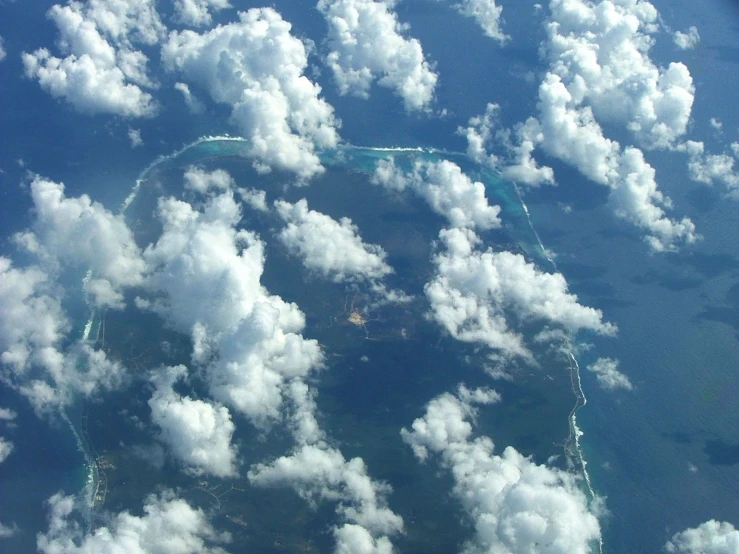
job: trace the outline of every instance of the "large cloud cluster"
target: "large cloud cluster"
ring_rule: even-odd
[[[350,282],[358,280],[377,280],[392,272],[392,268],[385,261],[387,255],[381,246],[364,243],[358,233],[358,229],[348,217],[337,221],[325,214],[309,209],[307,201],[303,199],[293,204],[285,201],[277,201],[275,205],[278,215],[287,224],[278,234],[279,239],[291,253],[300,257],[306,268],[336,282]]]
[[[328,43],[330,50],[326,60],[333,73],[341,94],[353,94],[367,99],[372,82],[377,78],[380,85],[391,89],[402,98],[407,110],[417,110],[427,108],[432,101],[438,77],[430,63],[425,59],[421,43],[416,39],[403,36],[408,26],[400,23],[394,10],[395,0],[319,0],[318,6],[329,26]]]
[[[522,336],[508,327],[506,313],[512,313],[520,321],[538,321],[563,327],[572,332],[584,329],[607,335],[615,334],[616,328],[612,324],[604,322],[600,310],[583,306],[577,302],[577,296],[569,292],[565,278],[559,273],[550,274],[541,271],[519,254],[478,249],[480,240],[472,231],[463,229],[450,229],[440,231],[440,241],[446,247],[435,256],[436,274],[424,289],[431,306],[431,316],[455,338],[468,342],[480,342],[508,356],[520,356],[531,361],[532,356],[524,344]]]
[[[38,535],[37,542],[39,552],[46,554],[115,554],[124,552],[128,554],[226,554],[224,549],[215,545],[230,541],[228,533],[219,533],[214,530],[203,511],[192,507],[184,500],[178,498],[170,491],[166,491],[159,496],[148,496],[144,505],[144,515],[136,516],[124,511],[112,517],[106,525],[97,528],[91,533],[85,533],[74,519],[75,501],[73,497],[57,493],[49,499],[49,531]]]
[[[95,350],[85,341],[75,342],[65,348],[66,336],[70,329],[69,322],[57,297],[61,290],[45,272],[37,266],[14,268],[10,259],[0,257],[0,362],[2,366],[2,380],[26,396],[38,412],[43,412],[59,405],[71,402],[76,394],[91,395],[101,390],[117,388],[125,377],[125,369],[119,362],[109,359],[103,351]]]
[[[674,535],[665,546],[665,552],[677,554],[731,554],[739,552],[739,531],[731,524],[727,522],[719,522],[715,520],[710,520],[700,525],[696,528],[688,529]]]
[[[218,477],[232,477],[236,475],[235,459],[236,454],[231,442],[235,427],[229,412],[225,407],[206,401],[181,396],[173,388],[175,383],[187,376],[187,368],[183,366],[163,368],[154,374],[153,381],[157,387],[149,402],[153,420],[160,430],[159,438],[167,445],[174,458],[181,462],[192,475],[212,475]]]
[[[132,234],[121,215],[114,215],[99,203],[92,201],[86,194],[76,198],[66,198],[63,184],[36,176],[30,185],[35,211],[32,231],[17,235],[16,240],[47,263],[90,270],[93,276],[86,284],[87,293],[95,306],[121,308],[123,304],[122,289],[141,284],[146,267]]]
[[[159,217],[163,225],[163,232],[157,242],[146,249],[143,255],[151,270],[146,286],[153,294],[153,299],[139,299],[138,303],[161,314],[177,329],[192,336],[194,345],[193,361],[207,367],[206,374],[211,394],[218,400],[250,417],[259,426],[280,418],[283,389],[291,379],[305,377],[311,369],[321,367],[322,355],[316,341],[305,339],[299,334],[304,325],[304,316],[296,306],[268,293],[260,281],[264,266],[264,244],[254,233],[236,228],[242,214],[232,190],[208,199],[200,212],[187,203],[170,198],[160,200]]]
[[[201,34],[189,30],[172,32],[162,48],[162,59],[167,68],[181,72],[184,77],[208,92],[213,100],[232,107],[231,119],[245,138],[249,139],[249,153],[255,160],[256,168],[267,171],[272,167],[289,170],[306,179],[323,170],[315,150],[334,147],[338,144],[337,124],[332,107],[319,96],[320,87],[305,77],[308,52],[305,44],[290,33],[292,26],[270,7],[239,12],[239,22],[218,26]]]
[[[437,213],[446,218],[451,226],[485,230],[500,227],[501,222],[499,218],[500,208],[495,205],[490,205],[485,195],[484,183],[472,181],[456,163],[447,160],[435,161],[418,160],[408,172],[395,165],[394,160],[379,160],[374,173],[372,181],[391,190],[403,191],[407,188],[413,191],[426,200],[430,207]]]
[[[485,116],[474,118],[463,132],[468,138],[470,152],[475,159],[483,159],[496,167],[501,164],[497,157],[487,155],[484,150],[503,143],[512,153],[514,160],[503,168],[511,177],[527,184],[553,182],[550,168],[540,168],[530,155],[536,148],[573,166],[588,178],[611,189],[611,202],[615,213],[643,230],[646,241],[654,251],[675,250],[681,243],[693,243],[698,237],[691,219],[671,220],[666,213],[672,202],[658,190],[653,167],[646,161],[642,151],[634,146],[624,146],[605,135],[601,122],[624,126],[646,148],[673,148],[687,129],[694,97],[693,78],[682,63],[672,63],[665,69],[657,68],[649,56],[658,15],[651,3],[641,0],[618,2],[607,0],[595,3],[578,0],[552,0],[550,6],[552,14],[547,26],[548,39],[542,48],[551,64],[539,87],[538,116],[516,126],[513,140],[510,132],[494,132],[494,109],[489,106]]]
[[[73,0],[67,6],[55,5],[47,13],[59,30],[59,45],[63,57],[53,56],[45,47],[23,55],[26,76],[37,80],[52,96],[64,99],[79,111],[87,113],[107,113],[130,117],[141,117],[155,115],[156,107],[151,94],[143,89],[155,87],[147,73],[148,58],[142,51],[135,48],[135,44],[153,45],[163,37],[165,30],[152,0],[136,0],[123,2],[118,0],[89,0],[84,4]]]
[[[415,420],[410,431],[404,428],[401,432],[404,441],[412,447],[417,457],[423,461],[431,455],[439,456],[442,466],[452,472],[454,480],[454,494],[459,499],[475,528],[475,536],[462,550],[467,554],[511,554],[541,552],[556,554],[587,554],[600,537],[600,528],[597,518],[589,511],[587,499],[574,475],[533,462],[511,447],[506,448],[501,455],[494,454],[494,444],[487,436],[471,439],[472,427],[469,421],[476,416],[475,404],[490,404],[499,398],[491,391],[469,391],[462,386],[457,395],[444,394],[430,401],[423,417]]]

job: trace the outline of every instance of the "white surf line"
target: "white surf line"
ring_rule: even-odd
[[[84,494],[86,490],[86,505],[87,511],[85,517],[89,533],[92,529],[93,516],[92,512],[95,498],[99,484],[99,480],[96,476],[97,472],[97,464],[90,454],[85,446],[85,442],[69,418],[64,408],[60,408],[59,412],[61,417],[69,427],[72,432],[77,444],[78,450],[83,455],[88,472],[86,485],[82,492]]]
[[[135,184],[131,192],[126,198],[123,203],[120,210],[121,213],[125,212],[135,198],[139,190],[142,183],[150,171],[160,164],[169,160],[175,159],[188,150],[203,143],[220,141],[227,142],[248,142],[248,140],[242,137],[227,135],[221,135],[207,136],[207,135],[197,139],[194,141],[167,155],[160,155],[156,158],[140,172],[136,179]]]
[[[575,457],[581,469],[591,500],[595,500],[597,496],[593,487],[587,467],[587,462],[584,455],[580,439],[584,434],[577,424],[577,412],[587,404],[587,399],[583,391],[579,364],[573,351],[569,338],[566,346],[566,353],[570,360],[570,376],[573,393],[576,397],[576,402],[568,417],[569,429],[569,436],[565,443],[566,455]],[[544,256],[550,263],[555,271],[557,271],[557,264],[544,246],[532,222],[529,210],[516,183],[512,183],[526,215],[530,228],[533,233]],[[598,538],[599,546],[599,553],[603,554],[604,545],[602,536]]]

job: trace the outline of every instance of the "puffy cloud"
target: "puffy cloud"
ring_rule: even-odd
[[[13,421],[17,416],[16,412],[10,409],[0,407],[0,421]]]
[[[153,380],[157,389],[149,401],[153,421],[160,429],[159,437],[167,446],[174,457],[183,464],[188,472],[197,475],[212,475],[218,477],[232,477],[236,475],[235,459],[236,455],[231,441],[235,427],[229,412],[225,407],[205,401],[184,397],[174,391],[173,384],[187,376],[187,368],[183,366],[164,367],[154,375]]]
[[[460,13],[466,16],[474,18],[485,34],[501,43],[505,43],[510,38],[501,30],[501,21],[502,7],[496,5],[495,0],[463,0],[454,6]]]
[[[676,31],[673,35],[673,41],[678,48],[682,50],[687,50],[695,48],[700,41],[700,36],[697,27],[691,26],[686,32]]]
[[[519,321],[539,321],[562,326],[572,332],[585,329],[610,336],[616,332],[616,326],[603,322],[601,311],[580,305],[575,294],[569,293],[566,281],[560,273],[551,274],[540,271],[520,254],[477,250],[480,240],[472,231],[460,229],[440,231],[440,241],[446,248],[435,256],[436,274],[424,289],[431,306],[431,316],[454,337],[465,342],[479,342],[498,350],[507,356],[520,356],[531,361],[531,355],[523,342],[522,336],[509,328],[506,318],[506,312],[512,312]]]
[[[26,77],[37,79],[42,87],[56,98],[63,98],[79,111],[86,113],[107,113],[130,117],[142,117],[154,115],[156,108],[152,96],[141,88],[154,86],[147,74],[147,56],[141,51],[133,48],[135,42],[153,46],[163,35],[164,29],[152,0],[138,0],[127,2],[116,0],[90,0],[85,4],[71,1],[67,6],[55,5],[48,11],[48,16],[56,25],[60,33],[59,44],[63,57],[54,57],[45,47],[23,55]]]
[[[340,502],[336,512],[351,524],[361,526],[363,531],[354,527],[335,529],[339,553],[343,547],[345,552],[363,552],[363,550],[347,550],[348,546],[362,544],[364,549],[373,544],[375,548],[383,548],[390,542],[387,537],[403,530],[403,520],[387,507],[386,496],[392,491],[389,485],[373,481],[367,474],[367,467],[361,458],[354,458],[347,461],[339,451],[320,442],[316,444],[304,444],[289,456],[280,457],[268,465],[258,464],[249,471],[249,480],[254,486],[265,486],[290,485],[300,496],[309,501],[326,500]],[[368,542],[369,536],[373,537],[372,542]]]
[[[10,259],[0,257],[0,352],[0,361],[20,376],[26,373],[32,364],[41,363],[45,359],[55,358],[59,355],[57,347],[69,329],[69,325],[48,275],[36,266],[23,269],[13,267]]]
[[[65,196],[64,185],[41,177],[35,177],[30,187],[35,210],[31,233],[24,233],[17,236],[17,240],[29,250],[47,260],[51,260],[65,267],[74,267],[88,269],[92,272],[92,278],[86,284],[88,294],[97,306],[120,308],[123,304],[122,289],[142,283],[145,266],[131,232],[121,215],[114,215],[97,202],[93,202],[86,194],[73,199]]]
[[[676,142],[686,131],[691,114],[695,91],[689,70],[682,63],[672,63],[666,68],[658,68],[649,57],[658,18],[657,10],[647,1],[616,2],[605,0],[595,3],[582,0],[552,0],[544,51],[550,62],[549,69],[539,86],[538,116],[515,127],[515,141],[510,131],[492,131],[496,122],[496,106],[489,106],[485,114],[471,120],[468,127],[459,131],[468,138],[468,152],[472,158],[499,169],[509,178],[527,184],[554,182],[551,168],[539,167],[531,154],[539,147],[547,154],[573,166],[588,178],[611,189],[611,201],[616,213],[646,232],[645,241],[656,251],[675,250],[679,244],[695,242],[699,238],[691,219],[671,220],[666,213],[672,202],[658,190],[654,170],[637,147],[621,145],[604,134],[600,121],[624,125],[647,148],[674,148]],[[505,161],[488,152],[501,144],[509,153]]]
[[[688,154],[688,167],[690,178],[695,181],[706,184],[723,183],[730,195],[739,198],[739,173],[735,169],[735,162],[738,155],[739,148],[735,147],[736,143],[732,143],[732,154],[727,153],[717,154],[709,154],[705,152],[705,146],[703,142],[687,141],[676,148]]]
[[[123,552],[130,554],[225,554],[224,550],[216,544],[230,541],[229,534],[216,532],[201,509],[192,508],[185,500],[176,498],[170,490],[158,496],[151,496],[146,499],[143,516],[135,516],[125,511],[114,515],[105,526],[97,527],[92,533],[86,534],[72,517],[76,502],[73,497],[57,493],[49,499],[49,531],[38,534],[37,543],[38,550],[44,554],[84,554],[93,552],[101,554],[115,554]]]
[[[184,176],[184,184],[185,188],[205,194],[211,189],[215,189],[218,191],[223,191],[231,189],[235,184],[233,179],[227,171],[221,169],[217,169],[211,172],[195,166],[189,166],[186,170]]]
[[[567,554],[583,554],[591,552],[591,548],[600,537],[600,528],[597,519],[588,509],[588,502],[574,474],[537,464],[511,447],[506,448],[501,455],[494,454],[494,443],[486,436],[471,440],[472,426],[469,421],[474,419],[477,412],[474,403],[481,403],[475,397],[456,396],[446,393],[428,403],[424,417],[415,420],[410,431],[406,429],[401,430],[402,438],[422,461],[432,454],[439,456],[442,466],[452,472],[455,484],[453,491],[462,504],[475,528],[475,537],[462,549],[465,554],[500,553],[510,554],[540,552]]]
[[[665,552],[680,554],[732,554],[739,551],[739,531],[730,523],[711,520],[700,525],[696,528],[691,528],[676,534],[672,538],[665,546]]]
[[[335,554],[393,554],[393,549],[390,540],[386,537],[381,537],[376,539],[364,528],[358,525],[350,524],[346,524],[341,527],[334,529],[334,537],[336,541]]]
[[[602,389],[610,391],[618,389],[632,390],[633,386],[628,377],[618,370],[619,362],[616,360],[608,358],[599,358],[597,361],[587,367],[588,370],[596,375],[599,384]]]
[[[273,8],[261,8],[239,13],[239,22],[219,26],[202,34],[189,30],[171,33],[162,50],[162,59],[169,70],[179,70],[186,78],[206,90],[214,101],[232,107],[231,120],[249,142],[248,153],[254,158],[257,169],[266,171],[273,167],[294,171],[303,180],[323,171],[315,150],[334,147],[338,144],[337,124],[332,107],[319,96],[320,88],[303,74],[307,66],[307,47],[290,33],[291,27]]]
[[[181,23],[196,27],[207,26],[212,24],[212,17],[211,12],[217,12],[231,7],[230,3],[226,0],[174,0],[175,15],[177,20]]]
[[[143,145],[144,143],[142,139],[140,130],[129,128],[127,134],[129,139],[131,143],[131,148],[136,148]]]
[[[192,113],[198,114],[204,112],[204,107],[202,103],[198,98],[194,96],[190,90],[189,86],[186,83],[178,82],[174,84],[174,88],[180,92],[183,96],[185,103]]]
[[[691,112],[695,91],[688,68],[683,63],[672,63],[665,69],[656,67],[648,55],[654,41],[650,35],[657,30],[658,12],[651,3],[644,1],[616,2],[609,0],[594,3],[583,0],[551,0],[552,17],[547,26],[548,36],[546,51],[551,63],[550,72],[558,76],[566,86],[572,97],[572,106],[589,105],[597,118],[624,124],[647,146],[662,148],[670,145],[686,131]]]
[[[201,212],[187,203],[170,198],[159,201],[159,216],[163,226],[163,233],[156,243],[147,248],[144,255],[151,272],[145,286],[154,293],[154,300],[140,299],[138,303],[161,314],[178,330],[193,335],[193,361],[204,366],[210,392],[219,401],[247,415],[255,424],[263,427],[280,418],[284,391],[291,380],[303,378],[312,370],[322,365],[322,354],[317,342],[305,339],[299,334],[305,324],[304,316],[297,306],[268,293],[260,281],[264,266],[264,244],[254,233],[236,229],[242,213],[230,190],[208,199]]]
[[[550,167],[540,166],[532,156],[533,151],[543,138],[538,121],[532,118],[515,128],[515,143],[512,139],[510,130],[502,129],[493,132],[499,125],[499,106],[493,103],[489,103],[484,114],[470,118],[467,127],[458,127],[458,133],[464,135],[467,141],[467,153],[470,158],[479,163],[501,172],[504,177],[516,183],[531,186],[538,186],[542,184],[554,184],[554,173]],[[502,146],[508,154],[505,159],[488,152]]]
[[[6,56],[6,52],[4,48],[4,40],[0,35],[0,61],[4,60]]]
[[[403,36],[409,27],[400,23],[394,10],[395,0],[319,0],[318,8],[324,16],[329,27],[328,44],[330,51],[325,61],[331,69],[341,94],[351,94],[367,98],[372,84],[377,78],[379,85],[393,90],[403,100],[407,110],[417,110],[425,108],[431,103],[438,78],[432,65],[425,59],[421,43],[416,39]]]
[[[3,437],[0,437],[0,463],[4,462],[12,452],[14,449],[13,443]]]
[[[409,188],[425,199],[435,212],[445,217],[453,227],[477,228],[487,230],[500,227],[501,223],[499,216],[500,207],[489,205],[485,193],[485,186],[480,182],[474,182],[464,173],[458,165],[447,160],[435,161],[418,160],[408,172],[395,165],[392,159],[378,161],[372,181],[392,190],[402,190]]]
[[[275,205],[277,212],[286,225],[278,234],[279,239],[291,253],[300,257],[306,268],[336,282],[350,282],[358,280],[371,280],[380,279],[393,271],[385,261],[386,253],[380,246],[364,243],[360,237],[358,227],[347,217],[337,221],[325,214],[309,209],[307,201],[303,199],[294,204],[284,201],[277,201]]]

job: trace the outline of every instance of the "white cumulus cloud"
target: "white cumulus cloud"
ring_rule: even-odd
[[[586,368],[595,374],[600,387],[606,390],[610,391],[618,389],[632,390],[633,386],[628,377],[619,371],[619,361],[608,358],[600,358]]]
[[[696,26],[690,26],[686,32],[676,31],[673,35],[673,41],[678,48],[682,50],[687,50],[695,48],[700,41],[700,36]]]
[[[81,113],[106,113],[130,117],[147,117],[155,114],[156,106],[150,93],[143,89],[155,87],[147,73],[148,58],[142,51],[135,48],[135,44],[153,45],[163,37],[165,31],[152,0],[137,0],[126,2],[115,0],[90,0],[86,3],[72,2],[65,6],[53,5],[47,15],[56,25],[60,34],[58,43],[63,57],[53,56],[46,47],[22,55],[27,77],[36,79],[43,88],[56,98],[63,98]]]
[[[447,160],[435,161],[417,160],[411,169],[406,172],[391,159],[378,161],[372,181],[392,190],[402,190],[409,188],[426,200],[430,207],[437,213],[445,217],[453,227],[487,230],[500,227],[501,223],[499,218],[500,208],[495,205],[490,205],[485,195],[484,183],[472,181],[457,164]]]
[[[100,204],[91,200],[87,195],[73,198],[65,196],[64,185],[41,177],[35,177],[30,186],[35,209],[31,232],[22,233],[15,239],[32,252],[44,259],[68,267],[88,269],[92,271],[92,279],[87,284],[87,292],[97,306],[119,308],[123,306],[122,289],[142,283],[145,264],[131,232],[121,215],[114,215]]]
[[[324,16],[329,27],[328,44],[330,50],[326,62],[331,69],[341,94],[353,94],[364,98],[368,98],[371,85],[376,79],[379,85],[393,90],[403,100],[407,110],[426,109],[433,99],[434,91],[438,78],[433,66],[425,58],[421,44],[417,39],[404,36],[409,27],[400,23],[394,10],[395,0],[319,0],[318,8]]]
[[[226,554],[225,550],[215,545],[230,541],[229,534],[216,532],[202,510],[191,507],[186,501],[178,498],[170,491],[166,491],[159,496],[151,496],[146,499],[142,516],[135,516],[125,511],[112,516],[106,525],[98,527],[90,533],[86,533],[74,519],[75,501],[73,497],[58,493],[49,499],[49,530],[45,533],[40,533],[37,538],[38,551],[44,554],[85,554],[94,552],[98,554],[116,554],[124,552],[128,554]]]
[[[498,41],[503,44],[510,38],[503,31],[501,25],[502,24],[501,17],[503,8],[497,5],[495,0],[463,0],[454,5],[458,12],[466,16],[473,18],[482,29],[485,35]]]
[[[227,408],[210,402],[181,396],[173,388],[173,384],[187,376],[187,368],[183,366],[161,368],[152,379],[156,387],[155,392],[149,401],[153,422],[160,428],[159,439],[167,445],[174,458],[183,464],[188,472],[197,475],[210,475],[218,477],[232,477],[236,475],[236,454],[231,441],[235,427]]]
[[[231,106],[231,118],[241,134],[249,140],[249,154],[254,158],[257,169],[267,171],[272,167],[292,171],[305,180],[321,172],[322,168],[316,150],[335,147],[338,142],[337,121],[330,105],[320,97],[320,87],[303,75],[307,65],[308,50],[303,42],[291,34],[291,25],[272,8],[261,8],[239,13],[239,22],[218,26],[201,34],[189,30],[172,32],[162,50],[162,59],[168,69],[180,71],[184,77],[206,91],[214,101]]]
[[[3,437],[0,437],[0,463],[4,462],[13,451],[14,450],[14,446],[12,442],[8,440]]]
[[[688,529],[674,535],[665,546],[665,552],[677,554],[733,554],[739,551],[739,531],[730,523],[710,520],[694,528]]]
[[[539,321],[562,326],[571,331],[585,329],[606,335],[614,334],[617,327],[604,321],[600,310],[580,305],[577,296],[569,292],[567,282],[560,273],[551,274],[541,271],[519,254],[478,249],[481,240],[470,230],[450,229],[440,231],[440,240],[444,247],[434,258],[436,273],[424,290],[431,306],[431,316],[454,337],[465,342],[479,342],[510,356],[519,356],[531,360],[531,355],[523,342],[522,335],[509,327],[505,314],[513,313],[519,321]]]
[[[429,402],[424,416],[415,420],[410,430],[401,430],[402,439],[410,445],[418,458],[424,462],[429,456],[438,456],[442,467],[451,472],[455,483],[453,492],[463,506],[475,529],[475,535],[463,548],[464,554],[502,553],[511,554],[541,552],[556,554],[587,554],[600,537],[600,528],[597,518],[589,511],[588,503],[575,475],[536,463],[509,446],[499,455],[494,453],[494,443],[487,437],[472,438],[472,424],[477,412],[474,404],[493,402],[488,391],[478,397],[463,388],[457,396],[446,393]]]
[[[207,26],[212,24],[212,12],[217,12],[231,7],[230,3],[226,0],[174,0],[175,15],[178,22],[195,27]]]
[[[355,224],[348,217],[337,221],[325,214],[309,209],[307,201],[303,199],[293,204],[285,201],[277,201],[275,205],[277,212],[286,225],[278,234],[279,239],[291,253],[301,258],[306,268],[336,282],[350,282],[358,280],[373,280],[380,279],[393,271],[385,260],[387,255],[381,246],[364,243]]]

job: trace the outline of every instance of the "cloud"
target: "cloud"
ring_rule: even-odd
[[[688,165],[689,175],[692,180],[709,185],[722,182],[729,194],[735,198],[739,198],[739,173],[735,168],[735,163],[739,149],[739,143],[732,143],[732,153],[712,154],[705,153],[705,146],[703,142],[687,141],[676,148],[688,154]]]
[[[114,215],[97,202],[93,202],[86,194],[72,199],[65,196],[64,185],[36,176],[30,185],[35,211],[31,231],[16,236],[16,241],[46,261],[66,267],[90,270],[93,276],[86,284],[86,291],[94,304],[100,307],[122,308],[123,304],[122,289],[142,283],[145,266],[131,232],[121,215]]]
[[[477,414],[474,403],[490,403],[489,392],[478,398],[469,392],[456,396],[446,393],[429,402],[424,416],[414,421],[410,431],[404,428],[400,434],[421,461],[432,455],[438,456],[443,467],[451,472],[455,483],[453,493],[462,504],[475,529],[475,537],[464,546],[464,554],[546,552],[566,554],[586,554],[600,537],[599,523],[588,507],[588,502],[574,474],[537,464],[511,447],[507,447],[501,455],[494,454],[494,444],[487,436],[471,439],[472,429],[470,422]]]
[[[673,35],[673,41],[678,48],[682,50],[687,50],[695,48],[700,41],[700,36],[696,26],[691,26],[686,32],[676,31]]]
[[[230,541],[228,533],[219,533],[214,530],[202,510],[191,507],[185,500],[179,499],[170,491],[165,491],[159,496],[149,496],[144,503],[144,515],[139,517],[124,511],[111,517],[106,525],[98,527],[91,533],[85,533],[73,517],[75,502],[73,497],[58,493],[49,499],[49,531],[38,534],[37,545],[39,552],[46,554],[81,554],[93,552],[101,554],[113,554],[123,552],[130,554],[225,554],[225,550],[214,545]]]
[[[658,12],[650,2],[613,2],[609,0],[593,3],[582,0],[552,0],[551,5],[552,16],[547,25],[548,38],[546,52],[550,62],[550,73],[558,76],[568,89],[573,107],[588,105],[592,108],[594,116],[600,120],[623,124],[645,145],[651,148],[665,148],[685,133],[690,117],[695,91],[690,73],[683,63],[671,63],[665,68],[658,68],[648,56],[654,41],[651,35],[657,30]]]
[[[614,2],[607,0],[595,3],[578,0],[551,0],[551,17],[547,24],[547,41],[541,46],[549,62],[549,69],[539,86],[538,116],[515,127],[515,133],[503,130],[492,132],[496,122],[496,107],[489,105],[485,114],[471,120],[468,128],[459,130],[468,138],[468,152],[472,158],[499,169],[509,178],[528,184],[553,183],[553,173],[550,168],[540,167],[531,155],[537,149],[574,167],[591,180],[611,189],[611,203],[616,214],[646,232],[645,240],[654,251],[672,251],[682,243],[691,244],[699,238],[691,219],[671,220],[666,213],[672,202],[658,190],[654,170],[635,146],[624,147],[604,134],[601,122],[624,126],[644,148],[671,150],[686,131],[691,114],[695,91],[690,73],[683,63],[672,63],[666,68],[658,68],[648,55],[654,41],[651,36],[657,29],[658,11],[648,2]],[[503,161],[486,151],[502,147],[508,154]]]
[[[223,478],[236,476],[236,453],[231,442],[235,427],[227,408],[210,402],[182,396],[173,390],[174,384],[187,376],[187,368],[181,365],[174,367],[165,367],[155,373],[152,379],[157,387],[149,402],[152,413],[152,420],[160,428],[159,439],[166,444],[175,459],[182,463],[188,472],[195,475],[210,475]]]
[[[365,529],[358,525],[350,524],[346,524],[342,526],[334,529],[334,536],[336,543],[335,554],[393,554],[393,549],[390,540],[385,537],[381,537],[376,539]]]
[[[516,183],[528,186],[538,186],[542,184],[555,184],[553,170],[546,166],[540,166],[532,156],[533,151],[543,139],[538,121],[532,118],[522,125],[518,125],[515,130],[515,143],[511,138],[511,131],[503,128],[493,132],[499,125],[499,104],[488,103],[484,115],[471,117],[467,127],[458,127],[458,133],[464,135],[467,141],[467,153],[470,158],[479,163],[501,172],[502,176]],[[501,148],[506,152],[506,157],[502,158],[487,151]]]
[[[338,221],[325,214],[309,209],[307,201],[303,199],[293,204],[282,200],[275,202],[277,213],[286,225],[277,235],[282,244],[294,255],[300,257],[306,268],[336,282],[353,282],[359,280],[379,280],[393,271],[386,262],[386,254],[381,246],[363,243],[358,228],[350,219],[345,217]]]
[[[200,212],[187,203],[172,198],[160,199],[158,214],[164,231],[155,244],[150,245],[143,254],[151,272],[144,286],[152,293],[152,299],[140,298],[137,303],[162,315],[175,329],[191,335],[193,340],[193,362],[204,368],[209,390],[215,399],[244,414],[257,426],[264,427],[282,418],[283,395],[291,380],[304,378],[312,370],[321,367],[323,358],[317,341],[305,339],[299,334],[305,325],[305,317],[297,306],[269,293],[260,282],[265,263],[264,244],[254,233],[236,228],[241,218],[240,208],[230,190],[207,200]]]
[[[0,437],[0,463],[4,462],[13,451],[14,450],[14,446],[12,442],[8,440],[3,437]]]
[[[665,552],[680,554],[731,554],[739,551],[739,531],[730,523],[711,520],[700,525],[696,528],[691,528],[676,534],[672,538],[665,546]]]
[[[392,490],[389,485],[371,480],[367,473],[366,465],[361,458],[354,458],[347,461],[339,451],[323,443],[303,445],[290,455],[278,458],[268,465],[258,464],[249,471],[249,480],[253,485],[263,487],[289,485],[303,498],[311,502],[322,500],[340,502],[336,512],[350,524],[359,525],[364,531],[351,527],[345,527],[335,530],[337,542],[346,549],[351,542],[369,544],[367,540],[371,534],[375,548],[388,542],[387,536],[401,532],[403,528],[402,518],[391,511],[387,506],[386,497]]]
[[[487,230],[500,227],[501,223],[499,218],[500,208],[489,204],[485,194],[485,186],[480,182],[474,182],[464,173],[458,165],[447,160],[435,161],[420,160],[415,162],[410,170],[406,171],[395,165],[394,159],[378,161],[372,181],[391,190],[402,190],[409,188],[426,200],[430,207],[437,213],[445,217],[453,227],[477,228]]]
[[[454,6],[460,14],[473,18],[482,29],[485,35],[498,41],[502,44],[506,42],[510,37],[503,32],[501,26],[501,21],[502,7],[496,5],[495,0],[463,0]]]
[[[142,139],[140,130],[129,128],[127,134],[129,139],[131,143],[131,148],[136,148],[143,145],[144,143]]]
[[[38,80],[40,86],[56,98],[63,98],[78,111],[91,114],[106,113],[129,117],[148,117],[155,114],[156,106],[151,94],[141,89],[155,87],[147,74],[147,57],[143,52],[134,48],[133,43],[156,44],[164,34],[164,27],[151,0],[137,0],[126,2],[111,0],[91,0],[85,4],[71,1],[67,6],[53,5],[47,15],[57,26],[59,33],[59,46],[63,57],[54,57],[45,47],[22,55],[26,76]]]
[[[211,189],[216,189],[216,191],[223,191],[231,189],[235,184],[233,179],[227,171],[219,169],[209,172],[199,167],[190,165],[186,170],[184,174],[184,188],[196,191],[202,194],[206,194]]]
[[[0,539],[3,539],[13,537],[18,531],[18,527],[14,524],[10,526],[5,525],[0,521]]]
[[[633,390],[633,386],[628,377],[618,370],[619,362],[616,360],[608,358],[599,358],[597,361],[587,367],[588,370],[596,375],[600,387],[605,390],[610,391],[620,389]]]
[[[4,40],[0,35],[0,61],[3,61],[6,57],[6,51],[4,47]]]
[[[217,12],[231,7],[230,3],[226,0],[174,0],[175,16],[176,20],[183,24],[196,27],[208,26],[212,24],[212,17],[211,12]]]
[[[170,71],[178,70],[189,81],[195,83],[209,94],[214,101],[232,107],[231,120],[245,138],[249,139],[248,154],[254,158],[257,169],[267,171],[273,167],[294,172],[302,179],[307,179],[323,171],[316,150],[335,147],[338,142],[337,121],[330,105],[320,97],[320,87],[304,76],[308,52],[304,42],[290,34],[291,26],[272,7],[239,12],[239,22],[218,26],[201,34],[189,30],[171,32],[162,49],[162,60]]]
[[[324,16],[329,27],[327,43],[330,50],[325,62],[331,68],[341,95],[351,94],[368,99],[370,86],[376,79],[379,85],[393,90],[395,94],[403,99],[405,107],[409,111],[427,108],[432,101],[438,77],[432,64],[425,59],[421,44],[417,39],[404,37],[410,26],[400,23],[394,10],[395,0],[374,1],[370,0],[319,0],[318,8]]]
[[[13,421],[17,416],[16,412],[10,409],[0,407],[0,421]]]
[[[202,102],[196,97],[191,93],[189,86],[186,83],[178,82],[174,84],[174,88],[180,92],[183,96],[185,103],[190,111],[195,114],[199,114],[203,112],[205,108]]]
[[[561,326],[573,332],[583,329],[606,335],[615,334],[616,326],[602,321],[602,311],[580,305],[577,296],[569,292],[565,278],[559,273],[550,274],[541,271],[519,254],[476,249],[481,240],[471,231],[462,229],[450,229],[440,231],[440,242],[446,248],[433,257],[437,272],[424,289],[431,306],[431,316],[454,337],[465,342],[479,342],[510,356],[518,356],[531,360],[531,355],[523,342],[522,336],[508,327],[506,313],[512,313],[519,322],[540,321]]]

